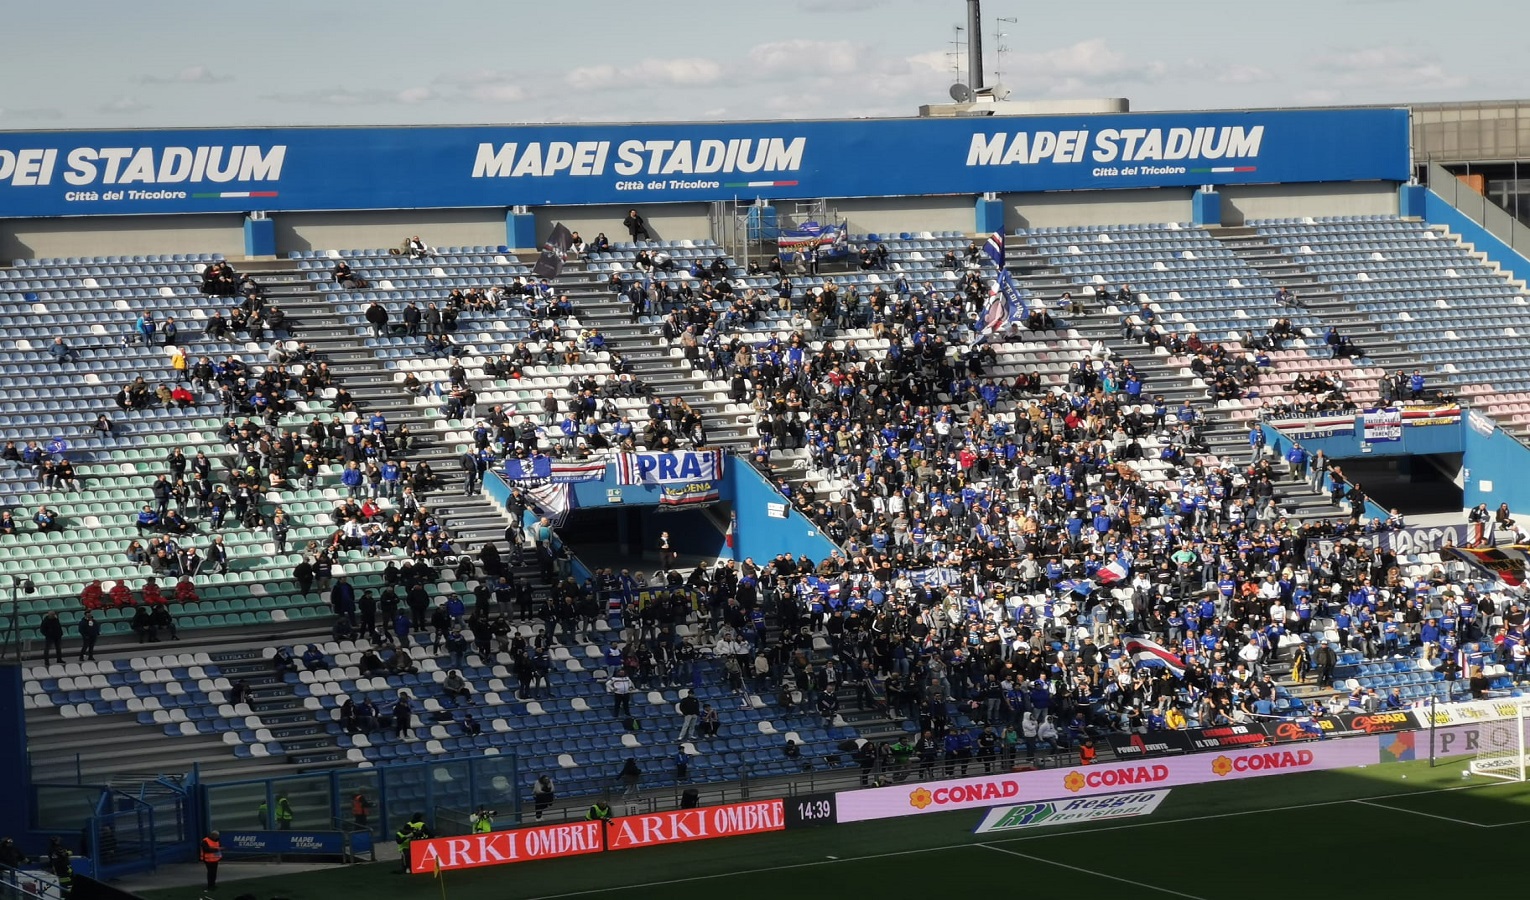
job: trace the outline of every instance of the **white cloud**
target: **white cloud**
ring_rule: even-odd
[[[870,61],[870,47],[847,40],[828,41],[808,39],[794,39],[785,41],[764,43],[751,48],[746,57],[748,63],[745,72],[752,77],[766,77],[778,75],[802,75],[806,77],[816,77],[825,74],[843,74],[862,70]]]
[[[235,80],[232,75],[214,73],[208,66],[199,64],[184,68],[170,75],[144,75],[141,80],[144,84],[205,84],[226,83]]]
[[[55,120],[61,118],[63,114],[60,109],[52,107],[31,107],[29,108],[0,108],[0,121],[7,120]]]
[[[427,87],[411,87],[398,92],[396,96],[397,102],[405,104],[416,104],[426,102],[437,97],[436,93]]]
[[[1104,39],[1093,38],[1070,45],[1032,53],[1014,53],[1005,67],[1011,78],[1022,86],[1021,91],[1027,93],[1066,94],[1100,86],[1118,86],[1165,80],[1171,73],[1171,67],[1160,61],[1137,61],[1114,49]]]
[[[494,103],[510,103],[525,100],[526,92],[520,85],[504,83],[486,83],[472,86],[467,91],[467,96],[476,101]]]
[[[887,0],[798,0],[797,7],[800,11],[813,14],[835,14],[867,12],[887,6]]]
[[[119,114],[137,112],[149,108],[147,104],[135,98],[126,96],[119,96],[95,108],[98,112]]]
[[[412,87],[400,90],[375,89],[357,90],[341,87],[334,87],[298,92],[267,95],[265,99],[281,103],[351,107],[356,106],[391,105],[415,105],[434,99],[439,95],[427,87]]]
[[[1380,46],[1315,56],[1310,61],[1313,70],[1326,74],[1325,81],[1333,87],[1343,89],[1417,90],[1457,90],[1471,84],[1471,78],[1449,72],[1438,60],[1417,51],[1397,46]]]
[[[648,58],[620,66],[608,64],[575,68],[566,75],[567,84],[577,90],[642,89],[661,87],[683,87],[715,84],[723,75],[723,66],[714,60],[696,57],[670,59]]]

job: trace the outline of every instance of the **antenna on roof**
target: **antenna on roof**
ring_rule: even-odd
[[[950,86],[948,93],[952,100],[958,103],[962,103],[971,102],[975,96],[972,90],[968,85],[959,82]]]

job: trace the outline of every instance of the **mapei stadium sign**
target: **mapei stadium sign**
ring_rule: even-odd
[[[10,218],[107,214],[495,207],[795,198],[1004,193],[1229,184],[1407,180],[1409,173],[1409,118],[1403,109],[1286,110],[843,121],[438,127],[193,129],[126,131],[0,132],[0,214]]]

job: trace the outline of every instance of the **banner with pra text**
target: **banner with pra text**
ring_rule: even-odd
[[[657,485],[720,481],[724,473],[726,454],[720,450],[711,451],[671,452],[648,451],[618,454],[616,458],[617,483],[623,485]]]

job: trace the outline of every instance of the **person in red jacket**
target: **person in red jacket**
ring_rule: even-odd
[[[199,857],[206,869],[207,877],[207,890],[211,891],[216,888],[218,866],[222,856],[220,833],[217,831],[213,831],[201,840],[199,848]]]

